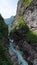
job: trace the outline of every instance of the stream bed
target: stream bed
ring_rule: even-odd
[[[21,51],[17,50],[14,46],[13,40],[10,40],[10,42],[9,49],[10,49],[12,53],[14,53],[17,57],[18,58],[17,61],[19,65],[28,65],[27,61],[23,58]]]

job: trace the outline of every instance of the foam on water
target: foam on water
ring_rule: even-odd
[[[10,40],[10,47],[8,47],[12,50],[11,51],[15,53],[18,58],[18,63],[22,65],[28,65],[27,60],[26,62],[22,55],[21,51],[15,49],[14,46],[13,40]]]

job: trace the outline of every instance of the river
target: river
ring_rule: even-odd
[[[17,60],[20,65],[28,65],[27,61],[23,58],[21,51],[17,50],[14,46],[13,40],[10,40],[10,46],[9,47],[11,51],[15,53],[15,54],[18,58],[18,60]]]

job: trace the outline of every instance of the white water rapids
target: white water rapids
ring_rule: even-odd
[[[11,51],[15,53],[15,54],[18,58],[18,60],[17,60],[20,65],[28,65],[27,60],[26,62],[22,55],[21,51],[18,50],[14,48],[14,45],[13,40],[10,40],[10,46],[9,47]]]

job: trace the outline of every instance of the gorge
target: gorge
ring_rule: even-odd
[[[11,21],[9,25],[10,25],[10,29],[7,27],[9,27],[5,22],[5,21],[1,15],[0,16],[0,65],[37,65],[37,0],[19,0],[17,5],[17,9],[16,16],[12,18],[15,18],[12,20],[11,18]]]
[[[11,25],[11,27],[10,38],[14,40],[15,45],[19,47],[19,50],[23,52],[23,57],[28,61],[32,63],[28,65],[33,65],[31,64],[36,65],[37,65],[37,12],[36,14],[37,10],[37,0],[19,0],[17,7],[17,11],[16,15],[14,19],[14,21]]]
[[[13,52],[11,53],[15,52],[14,53],[17,57],[17,61],[19,65],[28,65],[28,64],[24,59],[22,56],[22,54],[20,50],[15,49],[15,46],[13,42],[12,41],[14,40],[10,40],[10,42],[9,49]]]

